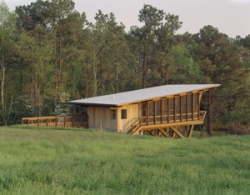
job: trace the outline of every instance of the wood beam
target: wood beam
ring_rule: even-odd
[[[161,100],[161,123],[163,123],[163,116],[164,104],[164,100]]]
[[[192,116],[192,120],[194,120],[194,95],[193,92],[191,98],[192,96],[191,101]]]
[[[174,122],[176,122],[176,97],[174,97]]]
[[[167,120],[169,124],[170,121],[170,100],[168,97],[167,102]]]
[[[147,102],[146,105],[146,114],[147,122],[147,126],[149,123],[149,102]]]
[[[199,102],[201,102],[202,94],[203,96],[203,92],[202,90],[199,94]]]
[[[160,133],[161,132],[165,137],[169,137],[169,134],[165,131],[163,130],[165,129],[160,128],[158,129]]]
[[[180,96],[180,100],[179,98],[180,104],[179,103],[180,106],[180,122],[182,122],[182,96]]]
[[[155,134],[149,130],[146,130],[151,134],[149,135],[155,136]]]
[[[153,102],[154,106],[154,124],[156,124],[156,101]]]
[[[200,103],[199,98],[200,100],[200,95],[198,91],[197,96],[197,113],[198,117],[197,115],[198,121],[200,118]]]
[[[181,138],[185,138],[185,136],[180,133],[176,127],[169,127]]]
[[[193,132],[194,126],[195,125],[191,125],[189,129],[189,132],[188,137],[191,138]]]
[[[167,128],[172,126],[176,127],[181,126],[187,126],[194,125],[203,124],[204,121],[202,120],[196,120],[194,121],[185,121],[181,122],[171,123],[159,124],[161,123],[154,125],[155,124],[149,125],[143,125],[139,128],[142,130],[153,129],[163,128]]]
[[[188,121],[188,93],[186,96],[186,121]]]

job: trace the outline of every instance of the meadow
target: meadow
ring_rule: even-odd
[[[240,195],[249,194],[250,190],[250,136],[235,136],[229,135],[210,137],[195,137],[188,139],[174,139],[144,136],[136,136],[92,130],[66,129],[31,128],[19,126],[0,127],[0,194],[14,195],[44,194],[48,195],[75,194],[121,194],[138,195],[161,194],[222,195]]]

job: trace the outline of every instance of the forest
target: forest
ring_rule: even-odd
[[[127,33],[124,24],[116,22],[114,13],[104,13],[99,9],[95,16],[95,22],[89,22],[85,13],[78,13],[72,0],[38,0],[28,5],[18,6],[14,11],[10,10],[4,1],[0,3],[0,107],[0,125],[5,126],[20,123],[21,117],[58,115],[62,112],[67,101],[77,99],[168,84],[221,84],[221,88],[205,93],[202,102],[202,109],[208,110],[206,124],[203,128],[209,131],[214,130],[248,130],[249,126],[250,109],[249,105],[250,97],[250,34],[245,37],[238,36],[234,38],[228,36],[215,27],[209,25],[203,26],[197,34],[186,33],[180,34],[176,32],[181,28],[182,24],[177,15],[167,13],[163,10],[146,4],[138,12],[138,19],[142,26],[131,26]]]

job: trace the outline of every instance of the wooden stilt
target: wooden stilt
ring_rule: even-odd
[[[172,134],[171,138],[175,138],[176,136],[176,134],[171,128]]]
[[[180,133],[176,127],[170,127],[174,132],[175,133],[181,138],[185,138],[184,134],[183,136],[182,133]]]
[[[154,132],[153,132],[149,130],[146,131],[148,131],[150,135],[155,136]]]
[[[189,133],[188,137],[191,138],[193,131],[194,125],[191,125],[189,131]]]
[[[163,130],[165,129],[158,129],[161,133],[162,134],[166,137],[169,137],[169,134],[165,131]]]

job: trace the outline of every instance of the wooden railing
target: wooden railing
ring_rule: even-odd
[[[141,129],[141,127],[144,127],[149,125],[166,124],[171,124],[183,122],[184,123],[188,122],[189,124],[192,121],[204,121],[206,115],[206,111],[201,111],[193,113],[188,113],[188,116],[185,115],[187,114],[182,114],[182,117],[180,117],[180,114],[172,115],[169,116],[169,117],[162,115],[166,118],[161,118],[161,116],[156,116],[142,117],[136,119],[130,120],[132,121],[128,123],[130,124],[126,124],[124,133],[128,133],[133,134]],[[148,118],[148,122],[147,120]]]
[[[146,125],[156,124],[171,123],[179,122],[194,121],[204,121],[204,119],[206,115],[206,111],[201,111],[192,113],[185,114],[187,113],[180,114],[176,113],[178,114],[162,115],[149,116],[141,117],[141,125],[145,126]]]
[[[71,115],[67,116],[52,116],[34,117],[28,117],[22,118],[22,125],[40,126],[57,127],[79,127],[88,128],[88,116],[86,115]]]
[[[131,126],[131,130],[129,131],[133,134],[137,131],[138,131],[141,126],[141,118],[138,118]]]

